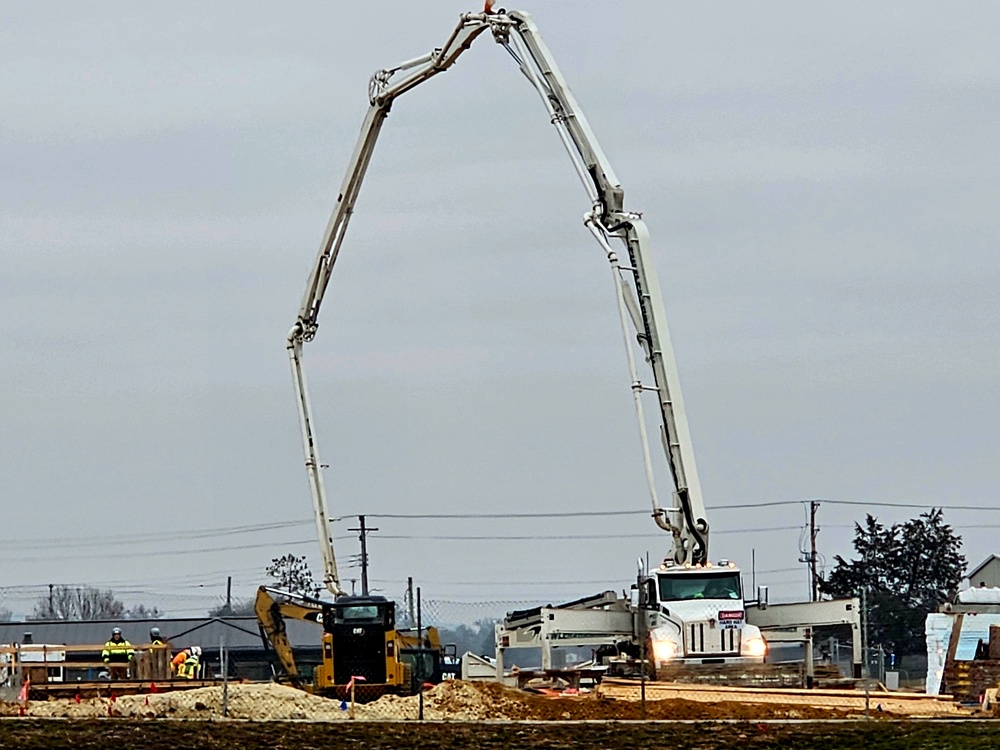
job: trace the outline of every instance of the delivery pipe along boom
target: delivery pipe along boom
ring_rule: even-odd
[[[530,16],[523,12],[465,13],[443,46],[427,54],[374,74],[369,85],[370,105],[305,290],[297,319],[286,340],[299,408],[304,450],[324,568],[324,584],[336,597],[342,594],[329,525],[329,511],[302,362],[302,345],[315,337],[320,308],[381,128],[396,98],[451,67],[472,42],[486,30],[506,49],[540,97],[592,203],[584,222],[603,248],[612,266],[625,333],[653,517],[658,525],[673,535],[672,559],[680,564],[705,562],[708,558],[708,527],[659,286],[651,256],[648,232],[639,214],[624,210],[624,191]],[[656,490],[652,458],[648,445],[641,396],[645,391],[655,393],[660,420],[661,439],[674,486],[672,508],[661,507]],[[643,385],[638,377],[631,347],[634,334],[652,371],[653,385]],[[629,264],[622,266],[609,241],[621,241]]]

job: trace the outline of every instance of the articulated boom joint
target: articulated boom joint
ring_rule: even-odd
[[[314,322],[310,323],[299,319],[291,329],[287,337],[287,341],[286,348],[290,349],[304,342],[310,342],[314,339],[318,329],[318,324]]]
[[[391,77],[394,71],[382,69],[372,75],[369,82],[369,102],[371,106],[375,105],[379,97],[387,88]]]

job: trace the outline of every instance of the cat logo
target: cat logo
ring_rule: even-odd
[[[352,631],[354,635],[361,635],[364,633],[364,629],[360,627],[355,627]]]

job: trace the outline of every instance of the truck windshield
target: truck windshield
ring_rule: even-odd
[[[671,601],[701,599],[726,599],[731,600],[740,598],[740,582],[738,573],[724,572],[726,573],[684,574],[660,574],[659,579],[659,595],[661,601]]]

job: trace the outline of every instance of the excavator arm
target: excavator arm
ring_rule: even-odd
[[[255,611],[263,637],[273,650],[284,672],[284,678],[296,687],[302,686],[292,647],[287,635],[286,619],[293,619],[322,624],[324,609],[323,603],[300,595],[261,585],[258,590],[255,601]]]
[[[624,192],[589,125],[530,16],[522,11],[492,13],[488,2],[486,12],[464,14],[444,45],[425,55],[373,74],[369,88],[370,105],[303,295],[297,320],[286,338],[300,413],[302,437],[324,567],[324,583],[335,596],[342,595],[329,525],[329,513],[302,362],[302,345],[315,337],[320,308],[383,123],[396,98],[449,68],[477,37],[487,30],[509,53],[539,95],[592,203],[583,221],[604,250],[611,265],[625,341],[652,510],[657,525],[673,534],[672,558],[678,563],[707,561],[708,527],[659,286],[651,255],[648,232],[640,214],[624,210]],[[643,393],[655,392],[663,447],[675,490],[671,507],[665,509],[659,502],[645,424]],[[652,372],[653,384],[644,386],[637,373],[632,343],[636,340]],[[610,241],[620,241],[628,261],[622,264]]]

